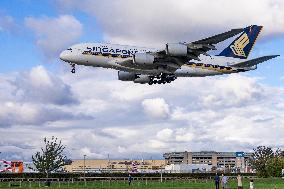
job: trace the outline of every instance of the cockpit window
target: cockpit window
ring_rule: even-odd
[[[71,48],[66,49],[72,51],[72,48]]]

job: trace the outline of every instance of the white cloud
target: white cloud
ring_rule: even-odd
[[[283,147],[284,120],[283,113],[283,87],[272,87],[262,84],[262,80],[238,74],[222,77],[194,78],[181,78],[168,85],[150,86],[118,81],[115,74],[110,71],[84,68],[78,70],[79,78],[67,72],[51,73],[41,66],[22,73],[10,74],[1,74],[0,79],[0,117],[1,157],[11,158],[12,154],[29,159],[32,153],[42,145],[41,138],[54,135],[62,139],[67,146],[68,155],[72,158],[82,158],[85,153],[91,158],[107,158],[108,153],[113,158],[139,158],[162,157],[162,153],[170,151],[191,150],[233,150],[250,150],[260,144],[275,147]],[[131,88],[138,89],[143,93],[131,93]],[[124,99],[120,92],[128,95]],[[20,134],[15,134],[15,130]]]
[[[193,140],[195,136],[194,135],[192,129],[190,132],[190,130],[188,131],[184,128],[179,128],[178,130],[177,128],[176,135],[176,141],[179,142],[189,142]]]
[[[115,128],[107,128],[102,130],[103,133],[104,131],[104,133],[114,137],[120,138],[124,139],[122,138],[129,138],[133,137],[134,138],[139,136],[139,132],[137,130],[126,128],[122,128],[119,127]]]
[[[161,157],[163,152],[186,150],[223,150],[228,151],[249,150],[258,145],[265,145],[284,148],[284,113],[284,87],[271,87],[262,83],[261,79],[238,74],[223,77],[189,78],[179,79],[170,84],[161,86],[151,86],[119,81],[113,71],[78,67],[78,77],[70,74],[58,71],[54,73],[48,72],[42,65],[25,72],[0,74],[0,138],[1,158],[30,159],[31,155],[42,145],[42,138],[54,135],[62,139],[67,146],[67,153],[72,158],[82,158],[85,153],[90,158],[106,158],[109,153],[112,158],[137,158]],[[85,0],[81,1],[69,0],[55,0],[64,13],[67,9],[84,11],[93,16],[104,35],[106,42],[153,46],[163,46],[165,42],[191,41],[232,28],[254,24],[265,25],[264,34],[268,37],[284,33],[284,3],[280,0],[253,0],[248,2],[244,0],[237,1],[221,0],[212,1],[208,0],[171,0],[141,1],[125,0],[109,1]],[[27,17],[24,24],[36,34],[36,43],[47,58],[54,58],[63,49],[75,42],[82,34],[82,24],[72,15],[61,15],[57,17]],[[4,31],[13,31],[15,26],[12,16],[0,16],[0,28]]]
[[[75,103],[76,101],[71,90],[71,87],[63,82],[60,78],[51,74],[42,66],[38,66],[33,68],[32,68],[30,72],[27,72],[17,75],[17,77],[9,81],[15,87],[14,91],[16,94],[14,98],[20,100],[24,100],[32,102],[36,101],[42,103],[46,103],[44,102],[55,104],[66,104]]]
[[[158,140],[154,139],[150,139],[152,140],[149,140],[149,145],[148,143],[149,147],[149,148],[156,149],[157,150],[162,149],[167,147],[167,144],[165,142]]]
[[[67,10],[73,9],[78,10],[82,10],[91,15],[95,16],[97,21],[103,29],[106,41],[110,41],[115,43],[148,45],[162,45],[166,42],[171,42],[197,40],[202,36],[204,37],[235,27],[242,27],[253,24],[265,25],[264,31],[265,35],[275,35],[284,33],[284,12],[283,14],[284,2],[281,0],[250,0],[252,1],[241,0],[237,1],[233,0],[219,0],[215,1],[205,0],[179,0],[178,2],[174,0],[147,0],[143,1],[123,0],[118,0],[115,2],[108,0],[104,1],[92,0],[86,0],[78,2],[74,0],[69,1],[63,0],[56,0],[58,7]]]
[[[268,95],[269,91],[264,91],[260,84],[257,83],[258,79],[256,78],[250,78],[243,76],[239,75],[235,75],[233,74],[226,78],[221,79],[215,82],[214,82],[212,86],[210,86],[210,89],[212,93],[209,93],[203,97],[203,102],[205,106],[236,106],[249,103],[260,100],[263,96]]]
[[[166,129],[164,129],[160,131],[157,133],[157,137],[158,139],[163,141],[167,141],[172,139],[173,132],[174,131],[168,128]]]
[[[1,105],[0,114],[1,125],[6,122],[14,121],[19,123],[29,123],[35,121],[39,115],[40,111],[38,107],[34,105],[30,104],[20,104],[12,102],[7,102]]]
[[[166,118],[169,114],[170,111],[169,106],[165,101],[163,98],[156,98],[154,99],[147,99],[143,100],[142,104],[144,111],[148,116],[156,118]]]
[[[55,18],[43,17],[39,18],[31,17],[27,17],[25,20],[25,25],[30,29],[34,31],[36,35],[36,43],[38,47],[42,50],[44,54],[47,58],[51,58],[58,57],[59,52],[75,42],[81,36],[82,32],[82,24],[74,17],[70,15],[60,15],[59,17]]]
[[[82,152],[80,153],[81,155],[82,158],[85,154],[88,158],[101,159],[102,157],[103,156],[94,152],[91,151],[93,150],[89,149],[91,148],[85,147],[80,150]]]
[[[74,116],[69,112],[60,110],[61,105],[65,104],[67,105],[74,104],[77,102],[69,86],[63,83],[61,79],[48,73],[44,67],[39,66],[33,68],[28,72],[19,73],[11,76],[2,76],[0,87],[1,91],[0,102],[0,126],[10,126],[16,124],[42,124],[49,121],[54,121],[60,119],[70,118]]]
[[[37,66],[39,67],[35,67],[31,69],[30,76],[30,80],[33,86],[34,85],[36,87],[51,87],[53,84],[50,77],[47,72],[42,66]]]
[[[145,86],[141,85],[136,85],[138,86],[126,86],[123,91],[121,91],[120,86],[117,86],[113,92],[112,91],[112,96],[119,99],[119,100],[124,101],[131,101],[144,98],[145,96],[149,96],[154,93],[157,92],[158,89],[150,90],[145,90]]]

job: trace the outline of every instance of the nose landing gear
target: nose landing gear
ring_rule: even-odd
[[[70,63],[71,69],[71,73],[75,74],[74,73],[76,72],[75,65],[74,63]]]

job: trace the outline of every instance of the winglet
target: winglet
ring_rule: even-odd
[[[252,25],[244,29],[243,33],[237,38],[226,48],[218,55],[221,56],[237,58],[242,59],[247,59],[257,39],[257,38],[263,27],[263,26]]]

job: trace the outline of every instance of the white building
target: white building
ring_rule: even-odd
[[[210,172],[212,168],[212,165],[200,164],[170,164],[165,166],[165,172],[168,173],[201,173]]]

